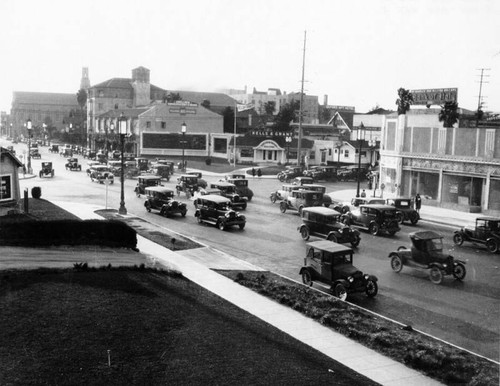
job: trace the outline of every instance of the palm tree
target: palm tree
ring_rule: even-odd
[[[442,122],[444,127],[449,128],[453,127],[454,124],[458,122],[459,115],[458,110],[458,103],[454,101],[449,101],[444,103],[446,104],[442,108],[438,116],[439,121]]]
[[[396,104],[398,107],[398,115],[405,114],[409,110],[411,105],[413,102],[413,96],[410,91],[403,88],[399,88],[398,90],[398,94],[399,98],[396,100]]]

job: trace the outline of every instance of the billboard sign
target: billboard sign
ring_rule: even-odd
[[[457,100],[458,92],[458,88],[443,88],[439,89],[426,89],[410,90],[413,97],[413,105],[442,105],[446,102],[454,101],[455,103]]]

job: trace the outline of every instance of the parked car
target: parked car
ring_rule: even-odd
[[[96,181],[101,184],[103,184],[106,180],[110,183],[108,184],[113,184],[114,182],[114,176],[109,167],[105,165],[94,165],[94,166],[90,168],[90,172],[89,176],[92,182]]]
[[[288,182],[294,178],[303,174],[303,168],[299,166],[287,166],[285,170],[282,171],[277,174],[277,178],[282,182]]]
[[[107,164],[114,176],[120,176],[121,174],[121,161],[119,160],[109,160]]]
[[[150,187],[154,187],[161,186],[161,177],[157,176],[145,175],[144,176],[140,176],[138,177],[138,181],[136,187],[133,189],[136,194],[139,198],[141,194],[145,194],[146,192],[146,188]]]
[[[53,144],[49,147],[49,151],[50,153],[54,153],[58,154],[59,152],[59,145],[57,144]]]
[[[145,192],[147,197],[144,205],[147,211],[151,212],[152,209],[160,211],[160,215],[164,216],[169,217],[175,214],[180,214],[183,218],[187,212],[187,208],[186,204],[178,201],[174,199],[174,190],[159,186],[150,186],[145,188]]]
[[[339,181],[357,181],[358,179],[358,174],[359,176],[359,180],[362,181],[366,179],[367,170],[363,168],[359,168],[354,166],[347,166],[343,167],[340,167],[337,172],[337,176]]]
[[[207,195],[196,198],[196,207],[195,216],[199,223],[205,223],[217,226],[221,230],[225,230],[233,226],[238,226],[242,231],[246,224],[246,220],[245,216],[231,209],[231,204],[229,199],[218,195]]]
[[[453,240],[456,245],[461,246],[465,241],[470,242],[484,244],[490,253],[497,253],[500,249],[500,218],[488,217],[478,217],[476,219],[474,228],[462,227],[461,229],[454,232]]]
[[[302,209],[307,207],[316,206],[322,206],[323,198],[321,193],[317,192],[300,189],[291,191],[288,197],[284,200],[280,202],[280,210],[283,214],[288,210],[293,210],[298,211],[299,215],[302,213]]]
[[[177,178],[176,191],[178,196],[182,193],[180,192],[184,192],[188,198],[189,198],[194,195],[194,194],[198,189],[198,178],[193,175],[183,174]]]
[[[321,193],[323,198],[322,203],[322,205],[328,208],[331,205],[332,201],[331,197],[327,194],[326,193],[326,186],[317,184],[304,184],[300,187],[307,190],[314,191]]]
[[[283,184],[281,188],[275,191],[270,194],[270,199],[273,204],[277,201],[281,201],[286,199],[292,190],[297,190],[300,188],[296,185],[288,184]]]
[[[406,221],[410,221],[412,225],[416,225],[420,218],[419,214],[414,208],[414,204],[413,200],[409,197],[396,197],[387,199],[387,204],[393,206],[397,209],[397,218],[399,223],[402,223]]]
[[[440,284],[446,275],[453,275],[457,280],[462,280],[466,277],[465,261],[456,260],[450,255],[443,253],[443,245],[442,240],[443,236],[433,231],[419,231],[408,234],[412,243],[412,248],[399,247],[397,251],[391,252],[389,255],[391,267],[394,271],[399,273],[402,269],[404,265],[423,270],[429,270],[429,278],[435,284]]]
[[[373,235],[379,235],[382,233],[386,233],[392,236],[400,230],[396,215],[396,208],[387,205],[373,204],[368,204],[366,205],[360,205],[358,209],[353,210],[345,214],[341,217],[341,221],[348,225],[353,225],[368,230]]]
[[[86,158],[90,160],[96,160],[96,151],[94,151],[90,149],[86,149],[83,154],[84,158]]]
[[[246,179],[241,175],[233,174],[233,178],[230,178],[226,181],[236,186],[236,193],[240,195],[240,197],[246,198],[248,200],[246,201],[251,201],[253,197],[254,194],[252,190],[248,187],[249,182],[250,181]],[[234,177],[237,176],[239,177]]]
[[[51,178],[54,177],[55,173],[53,168],[52,166],[52,162],[42,162],[41,165],[41,169],[39,173],[39,177],[41,178],[45,176],[50,176]]]
[[[378,291],[378,278],[373,275],[365,274],[353,265],[353,250],[346,246],[329,241],[322,240],[320,241],[310,242],[306,244],[306,256],[304,259],[304,265],[299,272],[305,285],[312,286],[313,282],[316,281],[329,285],[333,294],[341,300],[346,300],[348,294],[360,292],[365,292],[368,297],[373,297],[377,295]]]
[[[245,210],[247,206],[247,200],[245,197],[241,197],[236,191],[236,187],[234,184],[226,182],[218,182],[214,183],[211,183],[210,186],[211,189],[217,189],[221,191],[221,195],[231,200],[231,207],[237,209]]]
[[[65,165],[66,170],[77,171],[81,171],[82,169],[82,167],[80,163],[79,165],[78,158],[74,158],[69,158],[68,157],[67,162]]]
[[[304,175],[312,177],[315,181],[321,180],[334,181],[338,180],[337,179],[337,171],[338,167],[336,166],[317,166],[317,167],[310,172],[310,173]]]
[[[297,228],[300,233],[303,240],[307,241],[312,236],[323,238],[338,243],[350,243],[353,247],[357,247],[361,241],[360,233],[357,229],[353,229],[340,221],[341,213],[335,210],[323,207],[309,207],[307,208],[303,208],[301,216],[302,218],[302,224]]]

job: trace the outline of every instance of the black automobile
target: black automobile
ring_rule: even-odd
[[[53,144],[49,147],[49,151],[50,153],[54,153],[58,154],[59,152],[59,145],[57,144]]]
[[[66,170],[77,171],[81,171],[82,169],[82,167],[80,163],[79,165],[78,158],[69,158],[68,157],[67,162],[65,165]]]
[[[197,208],[194,215],[199,223],[205,223],[217,226],[221,230],[225,230],[233,226],[238,226],[242,231],[246,224],[246,220],[245,216],[231,209],[231,204],[229,199],[218,195],[204,195],[195,199],[196,201],[195,206]]]
[[[113,184],[114,182],[114,176],[109,167],[105,165],[95,165],[90,168],[90,171],[89,176],[92,182],[96,181],[101,184],[108,182],[109,184]]]
[[[38,149],[39,148],[33,148],[35,149],[30,149],[30,154],[31,158],[36,159],[41,159],[41,155]]]
[[[416,225],[420,218],[419,214],[414,208],[414,202],[412,198],[408,197],[396,197],[387,199],[387,204],[393,206],[397,209],[397,218],[399,223],[404,223],[402,222],[409,221],[412,225]]]
[[[151,212],[152,209],[160,211],[160,215],[164,216],[169,217],[175,214],[180,214],[183,218],[187,212],[187,208],[186,204],[178,201],[174,199],[175,195],[174,190],[159,186],[151,186],[145,188],[146,198],[144,205],[147,211]]]
[[[300,233],[303,240],[308,241],[310,236],[314,236],[338,243],[350,243],[353,247],[357,247],[361,241],[360,233],[357,229],[353,229],[340,221],[341,213],[335,210],[323,207],[311,207],[302,209],[302,224],[297,228]]]
[[[42,162],[41,165],[41,169],[39,172],[39,177],[41,178],[45,176],[46,176],[54,177],[55,172],[52,166],[52,162]]]
[[[301,190],[292,190],[286,199],[280,202],[280,209],[281,213],[285,213],[288,210],[294,210],[301,214],[303,209],[307,207],[318,206],[322,206],[323,200],[323,194],[319,193],[319,192],[300,189]]]
[[[379,235],[382,233],[386,233],[392,236],[400,230],[396,214],[396,209],[393,207],[388,205],[374,204],[369,204],[365,205],[360,205],[358,209],[355,209],[341,216],[341,221],[348,225],[353,225],[368,230],[373,235]]]
[[[345,300],[350,293],[365,292],[368,297],[373,297],[377,295],[378,291],[378,281],[377,277],[373,275],[365,274],[353,265],[353,250],[349,247],[329,241],[322,240],[313,242],[306,243],[306,256],[304,259],[304,264],[299,273],[302,277],[303,283],[309,286],[313,285],[313,281],[318,281],[329,286],[333,294],[341,300]]]
[[[194,195],[194,194],[198,189],[198,177],[194,175],[184,174],[179,177],[178,176],[177,182],[178,180],[176,187],[177,195],[180,195],[182,191],[183,192],[185,193],[187,197],[190,197]]]
[[[403,246],[399,247],[396,251],[389,253],[391,267],[395,272],[399,273],[405,265],[414,268],[424,270],[429,270],[429,278],[435,284],[440,284],[446,275],[452,275],[458,280],[463,280],[466,275],[465,262],[453,258],[453,256],[443,253],[443,244],[442,242],[443,236],[433,231],[419,231],[408,234],[412,243],[411,249]]]
[[[298,176],[293,179],[292,184],[295,185],[302,186],[306,184],[314,184],[314,179],[311,177],[305,176],[301,175],[303,176]]]
[[[326,186],[317,184],[311,184],[307,183],[302,185],[302,189],[303,188],[307,190],[314,191],[321,193],[323,198],[322,205],[328,208],[332,203],[332,199],[330,195],[326,194]]]
[[[161,177],[157,176],[146,175],[144,176],[140,176],[138,177],[138,181],[136,187],[135,186],[134,191],[138,197],[142,194],[146,194],[146,188],[151,187],[161,186]]]
[[[247,199],[247,201],[251,201],[253,197],[254,194],[252,190],[248,187],[249,181],[245,177],[240,175],[234,174],[233,177],[228,179],[227,182],[232,183],[234,186],[235,184],[236,192],[239,196]],[[234,176],[238,176],[239,177],[234,177]]]
[[[303,168],[299,166],[287,166],[285,170],[282,171],[277,174],[277,178],[282,182],[288,182],[294,178],[303,174]]]
[[[221,195],[231,200],[231,207],[237,209],[245,210],[247,206],[247,200],[245,197],[241,197],[236,191],[236,187],[234,184],[227,182],[219,182],[215,183],[211,183],[210,186],[211,189],[217,189],[221,191]]]
[[[337,171],[338,167],[334,166],[316,166],[304,172],[304,175],[312,177],[315,181],[323,180],[336,181],[337,179]]]
[[[485,245],[489,252],[496,253],[500,251],[500,218],[488,217],[478,217],[476,219],[474,228],[464,227],[454,232],[453,240],[456,245],[461,246],[466,241]]]

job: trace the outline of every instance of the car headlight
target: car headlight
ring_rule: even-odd
[[[447,264],[443,264],[443,268],[446,268],[447,266]]]
[[[355,279],[351,276],[350,277],[349,275],[348,280],[351,284],[354,280]]]
[[[369,275],[365,274],[364,277],[365,280],[367,281],[369,279]]]

